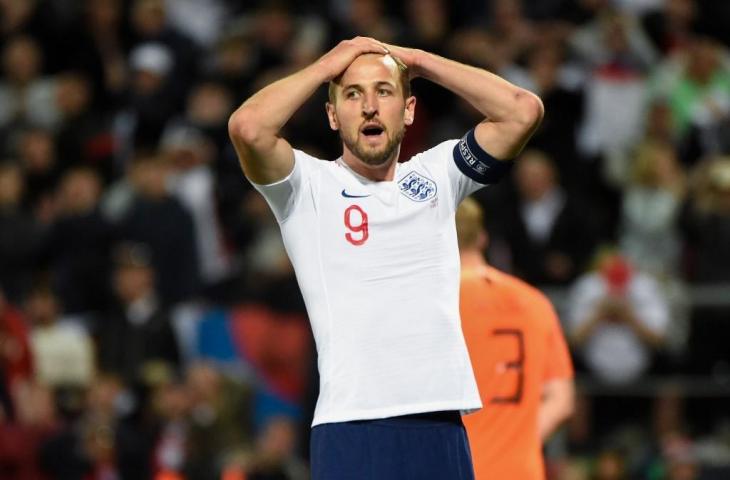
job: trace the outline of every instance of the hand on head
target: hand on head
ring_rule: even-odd
[[[389,53],[388,48],[382,43],[374,39],[367,37],[356,37],[352,39],[341,41],[338,45],[321,57],[318,64],[325,69],[326,81],[330,81],[337,77],[344,72],[355,59],[361,55],[370,53],[379,54],[385,54]]]

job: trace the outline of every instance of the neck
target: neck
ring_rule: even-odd
[[[356,173],[364,177],[374,181],[390,181],[394,179],[396,166],[399,155],[400,147],[397,148],[389,159],[381,165],[375,166],[370,165],[362,161],[345,146],[342,158],[345,164]]]
[[[488,265],[481,251],[477,249],[473,248],[463,249],[460,253],[460,261],[462,270],[474,269],[488,266]]]

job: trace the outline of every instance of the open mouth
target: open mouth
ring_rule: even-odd
[[[362,134],[368,138],[375,138],[379,136],[384,133],[384,129],[382,126],[375,124],[365,125],[361,130]]]

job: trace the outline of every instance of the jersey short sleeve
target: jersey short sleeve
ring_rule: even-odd
[[[311,163],[319,160],[299,150],[294,150],[294,166],[291,172],[284,178],[276,182],[264,185],[251,182],[255,189],[263,195],[273,212],[275,217],[279,223],[283,223],[295,209],[299,199],[300,199],[309,183],[309,177],[312,166]]]

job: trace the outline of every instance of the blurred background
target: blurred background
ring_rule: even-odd
[[[337,0],[292,1],[175,0],[0,0],[0,479],[167,480],[307,479],[308,430],[317,390],[316,357],[304,307],[273,216],[242,175],[225,129],[229,114],[256,89],[309,64],[342,39],[360,35],[427,50],[488,69],[542,96],[546,117],[508,179],[476,194],[487,212],[490,263],[541,287],[555,301],[576,365],[579,397],[574,418],[546,445],[549,479],[730,479],[730,139],[730,2],[719,0]],[[402,149],[402,158],[464,133],[480,116],[448,92],[417,78],[413,84],[419,107]],[[324,87],[290,121],[282,134],[295,146],[321,158],[335,159],[341,151],[339,138],[326,127]]]

